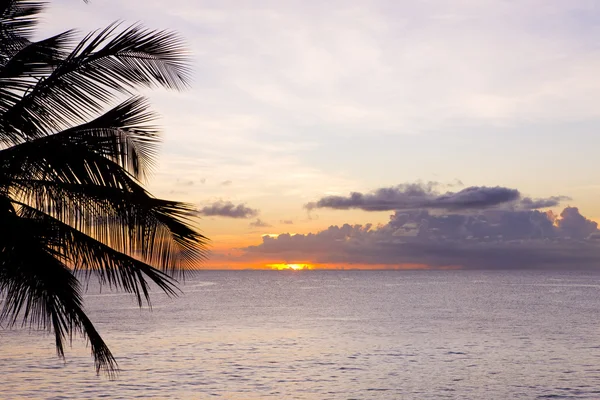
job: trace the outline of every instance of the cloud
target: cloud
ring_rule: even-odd
[[[230,180],[226,180],[222,182],[219,184],[222,186],[231,186],[233,182]]]
[[[332,226],[317,233],[289,235],[284,233],[276,237],[263,237],[261,244],[243,249],[247,259],[306,259],[306,255],[313,257],[313,262],[344,265],[355,264],[397,265],[408,264],[425,264],[432,267],[457,266],[470,269],[511,268],[531,268],[552,267],[557,268],[600,267],[600,233],[596,223],[582,216],[577,208],[568,207],[558,216],[536,210],[486,210],[476,214],[451,213],[435,215],[426,210],[403,212],[398,211],[391,215],[389,223],[374,228],[371,224]]]
[[[590,240],[599,240],[600,242],[600,232],[594,232],[596,233],[592,233],[588,238]]]
[[[287,225],[292,225],[294,223],[293,220],[280,220],[280,223]]]
[[[563,235],[573,238],[589,238],[590,236],[594,236],[598,234],[598,224],[595,222],[587,219],[579,213],[578,209],[574,207],[569,207],[564,209],[560,215],[560,218],[556,220],[556,225]]]
[[[73,25],[86,32],[116,19],[143,20],[151,28],[175,27],[187,41],[197,70],[192,90],[183,94],[153,92],[153,102],[164,118],[166,144],[155,184],[170,187],[173,177],[194,171],[216,183],[235,176],[234,190],[242,197],[251,191],[281,199],[280,193],[292,192],[285,201],[297,199],[297,192],[308,193],[315,199],[336,181],[346,185],[346,177],[385,180],[418,164],[420,175],[428,177],[444,168],[445,180],[460,174],[469,181],[494,173],[499,182],[514,182],[519,173],[532,182],[531,173],[543,165],[546,185],[568,186],[573,173],[587,174],[581,181],[593,181],[594,170],[585,163],[571,163],[571,159],[592,159],[597,143],[593,132],[599,117],[600,80],[596,78],[600,60],[595,31],[600,11],[593,0],[581,1],[403,1],[247,2],[175,0],[165,9],[163,2],[121,1],[84,2],[52,1],[42,25],[48,34]],[[219,196],[220,186],[194,188],[193,196]],[[376,159],[378,165],[395,165],[382,177],[369,175]],[[355,181],[337,191],[343,194],[356,187]],[[519,168],[509,168],[511,159],[519,159]],[[546,177],[557,175],[553,183]]]
[[[208,206],[206,206],[198,210],[198,214],[206,216],[216,216],[234,218],[242,219],[255,217],[260,212],[256,209],[253,209],[248,207],[243,204],[236,205],[231,202],[227,201],[218,201]]]
[[[521,199],[520,204],[523,208],[528,209],[536,209],[552,207],[558,206],[562,201],[573,200],[567,196],[552,196],[547,198],[532,199],[527,197]]]
[[[176,184],[179,186],[193,186],[195,182],[192,180],[185,180],[177,179]]]
[[[464,186],[463,182],[459,179],[455,179],[454,181],[446,185],[449,187],[460,187]]]
[[[273,226],[265,222],[260,219],[258,219],[255,221],[250,223],[249,226],[252,227],[270,227]]]
[[[516,189],[501,187],[471,186],[456,192],[441,193],[435,189],[439,184],[432,182],[425,184],[417,183],[401,184],[393,187],[381,188],[369,193],[352,192],[349,196],[327,196],[320,199],[316,202],[307,203],[304,207],[310,210],[317,208],[346,209],[360,209],[366,211],[384,211],[417,209],[460,210],[480,210],[505,205],[525,209],[534,209],[555,206],[562,201],[570,198],[563,196],[556,196],[544,199],[521,198],[520,192]]]

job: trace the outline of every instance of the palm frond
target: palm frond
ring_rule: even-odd
[[[93,140],[96,136],[78,135],[77,130],[35,140],[0,151],[0,171],[6,171],[6,180],[15,197],[111,246],[130,254],[139,254],[142,259],[167,271],[184,270],[194,266],[205,258],[206,238],[191,227],[189,217],[193,211],[192,207],[182,203],[156,199],[146,192],[140,184],[117,163],[98,153],[105,148],[104,143]]]
[[[7,321],[9,325],[14,325],[21,316],[23,322],[44,329],[52,329],[54,333],[57,352],[60,357],[64,357],[64,345],[67,338],[71,338],[74,332],[78,332],[88,338],[95,361],[97,371],[103,370],[113,376],[118,369],[116,361],[105,343],[83,310],[80,284],[71,271],[59,258],[59,254],[48,249],[36,235],[38,224],[32,220],[27,220],[12,214],[2,213],[2,220],[10,230],[2,230],[1,239],[3,250],[0,254],[0,290],[4,295],[3,307],[0,313],[0,321]]]
[[[149,287],[146,277],[153,282],[168,295],[175,295],[177,290],[174,280],[168,275],[139,260],[117,251],[70,226],[36,209],[21,203],[19,215],[23,218],[39,222],[38,235],[42,238],[44,243],[62,259],[67,260],[71,264],[75,272],[82,271],[87,281],[94,275],[98,279],[101,285],[106,283],[109,287],[127,291],[135,295],[139,305],[143,306],[143,299],[150,306]]]
[[[150,285],[154,284],[168,295],[176,294],[176,276],[206,258],[207,238],[198,232],[191,218],[193,207],[183,203],[155,198],[140,185],[154,166],[160,131],[152,124],[154,117],[143,97],[132,97],[103,114],[104,107],[122,95],[131,95],[137,88],[158,86],[178,90],[186,87],[189,77],[188,57],[179,37],[168,31],[152,31],[137,24],[121,30],[118,23],[90,34],[71,50],[72,30],[37,42],[30,41],[43,3],[29,0],[0,0],[0,292],[4,298],[0,319],[14,325],[20,317],[26,323],[53,331],[59,356],[63,357],[65,340],[78,332],[89,339],[97,370],[115,374],[116,361],[83,309],[80,283],[74,273],[81,272],[86,282],[94,276],[102,284],[134,294],[139,304],[150,303]]]
[[[80,143],[84,143],[98,153],[117,163],[137,179],[142,181],[146,179],[148,173],[152,171],[157,153],[157,148],[160,141],[158,128],[150,123],[157,117],[153,112],[148,111],[149,107],[147,100],[142,97],[132,97],[101,116],[90,122],[62,132],[53,136],[62,140],[65,136]]]
[[[0,65],[0,85],[5,86],[9,83],[8,79],[13,78],[29,79],[34,78],[43,78],[52,72],[69,54],[67,50],[68,45],[73,42],[74,34],[74,30],[69,30],[46,39],[35,42],[29,42],[2,65]]]
[[[183,273],[188,269],[195,267],[206,258],[206,250],[208,239],[192,228],[190,217],[193,211],[193,207],[184,203],[158,199],[151,196],[139,186],[132,191],[98,185],[85,185],[47,181],[15,181],[13,185],[13,198],[23,204],[31,206],[119,251],[132,255],[169,273]]]
[[[86,155],[90,154],[97,158],[101,156],[117,163],[137,179],[144,180],[148,172],[152,169],[160,138],[158,129],[149,123],[155,119],[155,114],[148,111],[147,101],[141,97],[133,97],[92,121],[53,135],[40,138],[0,151],[0,162],[4,173],[17,177],[41,178],[52,172],[53,159],[67,169],[71,167],[65,163],[83,163]],[[89,183],[102,181],[101,177],[94,175],[95,179],[92,178],[92,171],[87,171],[87,176],[69,177],[64,176],[60,181]],[[60,166],[56,168],[55,173],[59,173]]]
[[[188,60],[181,39],[169,31],[154,31],[145,29],[139,25],[132,26],[119,33],[115,33],[119,24],[114,24],[101,31],[88,35],[54,71],[44,79],[40,80],[30,93],[4,113],[5,125],[17,128],[23,140],[39,137],[80,123],[100,112],[104,105],[120,93],[130,94],[134,88],[160,86],[172,89],[181,89],[187,86],[189,78]]]
[[[25,0],[0,0],[0,63],[11,57],[11,54],[17,51],[27,43],[33,34],[38,20],[37,16],[42,11],[44,2]]]
[[[47,39],[36,42],[29,42],[7,60],[4,64],[0,65],[0,113],[4,112],[20,101],[22,97],[36,85],[39,80],[51,73],[68,54],[65,49],[72,39],[73,31],[67,31]],[[0,116],[0,141],[7,142],[18,142],[21,137],[18,126],[6,125],[12,122]]]

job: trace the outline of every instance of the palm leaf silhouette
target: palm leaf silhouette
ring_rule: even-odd
[[[53,331],[59,356],[64,357],[64,342],[78,332],[89,340],[97,371],[114,375],[118,369],[115,359],[83,310],[82,284],[94,277],[103,285],[133,293],[139,304],[150,304],[149,285],[153,283],[169,295],[177,294],[176,279],[187,269],[194,267],[205,258],[207,239],[194,228],[191,218],[192,206],[183,203],[155,198],[143,188],[142,184],[153,167],[160,139],[147,100],[134,94],[139,87],[162,87],[179,90],[187,86],[190,73],[186,53],[179,36],[167,31],[152,31],[137,25],[121,28],[119,23],[89,34],[76,44],[73,30],[39,41],[31,40],[43,3],[24,0],[0,0],[0,292],[4,298],[0,318],[10,326],[18,322]],[[111,108],[106,107],[123,97],[127,98]]]

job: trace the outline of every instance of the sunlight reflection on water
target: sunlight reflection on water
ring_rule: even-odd
[[[76,340],[64,363],[56,358],[50,335],[18,330],[0,331],[0,371],[5,381],[0,387],[0,398],[106,398],[241,399],[272,398],[301,399],[416,399],[471,398],[475,399],[538,398],[600,398],[600,330],[597,325],[600,306],[600,273],[482,272],[441,271],[437,272],[379,271],[298,272],[252,271],[224,272],[206,271],[188,280],[182,296],[173,300],[155,292],[152,311],[138,309],[131,298],[90,290],[85,306],[117,357],[122,371],[116,382],[95,376],[88,348]]]

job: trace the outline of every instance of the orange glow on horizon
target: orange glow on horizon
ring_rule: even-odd
[[[262,257],[257,254],[246,254],[244,248],[250,246],[256,246],[260,244],[255,237],[235,235],[219,235],[209,245],[210,253],[207,260],[189,269],[206,270],[288,270],[294,271],[309,270],[459,270],[463,268],[458,265],[449,265],[435,266],[419,263],[377,264],[342,263],[321,263],[307,259],[294,260],[294,263],[282,262],[281,258]],[[262,235],[274,237],[279,235],[269,233]]]
[[[279,271],[289,270],[293,271],[314,270],[417,270],[459,270],[463,268],[458,265],[434,266],[423,264],[340,264],[318,263],[308,261],[304,262],[287,263],[283,263],[279,260],[272,260],[274,259],[245,261],[235,260],[212,260],[210,258],[204,263],[193,269],[204,270],[270,270]]]
[[[274,264],[267,264],[266,266],[270,268],[270,269],[279,270],[307,270],[314,269],[313,265],[307,264],[301,264],[293,263],[295,264],[281,263],[278,263]]]

